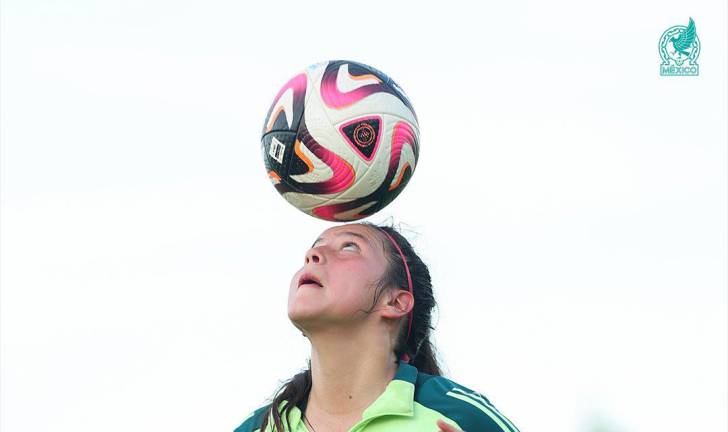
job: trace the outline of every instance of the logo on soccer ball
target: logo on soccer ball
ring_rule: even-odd
[[[665,76],[698,76],[699,72],[699,66],[696,62],[700,52],[700,42],[697,36],[694,21],[690,18],[687,26],[678,25],[668,28],[662,35],[659,42],[659,51],[662,62],[660,66],[660,75]]]
[[[356,144],[361,147],[367,147],[373,143],[375,138],[375,133],[374,128],[370,125],[366,123],[360,123],[354,130],[353,137]]]
[[[355,151],[367,162],[372,161],[375,156],[380,138],[380,127],[382,120],[380,116],[367,116],[365,117],[356,119],[348,122],[340,127],[340,131]]]

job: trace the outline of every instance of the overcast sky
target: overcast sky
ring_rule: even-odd
[[[450,378],[484,394],[523,431],[584,432],[726,430],[727,382],[727,88],[726,3],[713,1],[553,1],[404,3],[400,2],[80,1],[73,2],[2,0],[1,21],[1,359],[0,428],[4,431],[230,431],[305,364],[310,346],[285,316],[288,284],[313,239],[333,224],[307,217],[283,200],[267,180],[258,137],[268,108],[280,86],[305,66],[328,59],[351,59],[375,66],[395,79],[408,94],[421,121],[420,163],[404,193],[371,220],[399,222],[431,268],[439,309],[435,339]],[[658,41],[668,27],[687,24],[692,16],[701,44],[699,77],[660,77]]]

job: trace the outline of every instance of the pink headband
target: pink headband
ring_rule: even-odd
[[[384,233],[391,241],[395,247],[399,254],[403,262],[406,272],[408,284],[408,291],[412,294],[414,299],[413,289],[410,271],[405,257],[396,241],[394,239],[389,233],[384,230],[380,228],[380,231]],[[410,333],[412,324],[413,314],[413,308],[409,313],[407,337],[405,341],[405,345],[409,338]],[[406,352],[402,355],[401,360],[407,363],[411,360],[408,354]]]

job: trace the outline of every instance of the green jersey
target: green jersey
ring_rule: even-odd
[[[414,366],[400,361],[396,374],[383,393],[363,412],[361,420],[351,428],[349,432],[438,432],[437,420],[441,419],[467,432],[519,432],[513,423],[500,413],[486,397],[444,377],[420,373]],[[273,432],[272,415],[265,431],[261,431],[261,426],[270,404],[253,411],[234,432]],[[306,427],[301,417],[301,410],[294,406],[290,412],[289,421],[292,428],[285,432],[311,432]],[[287,405],[285,400],[279,406],[279,413]],[[287,426],[283,417],[283,427]]]

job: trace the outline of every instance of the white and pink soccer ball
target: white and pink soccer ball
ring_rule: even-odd
[[[311,66],[287,82],[276,96],[265,120],[262,137],[262,147],[266,170],[277,191],[290,203],[300,210],[312,216],[331,221],[352,221],[372,215],[392,202],[407,184],[416,167],[419,151],[417,118],[409,100],[400,87],[383,73],[366,65],[350,61],[331,61]]]

